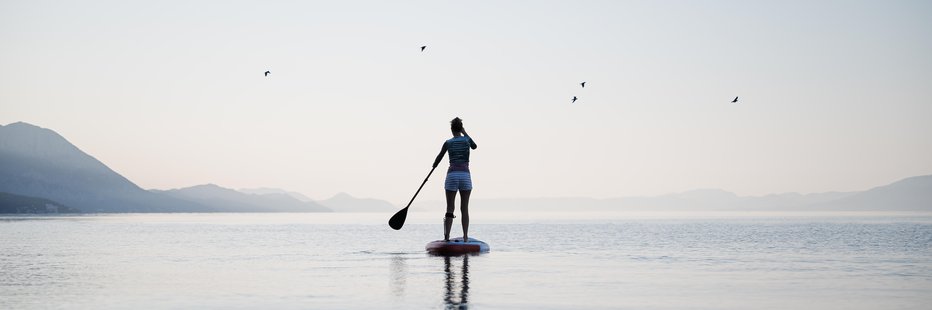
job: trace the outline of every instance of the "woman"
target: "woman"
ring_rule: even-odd
[[[437,167],[445,153],[449,152],[449,160],[450,164],[445,181],[446,211],[444,222],[444,240],[449,242],[449,236],[454,216],[453,216],[455,197],[458,190],[461,197],[461,218],[463,230],[463,238],[464,242],[468,242],[468,227],[469,223],[468,206],[469,199],[472,188],[471,178],[469,168],[469,159],[470,149],[476,149],[477,145],[464,129],[461,118],[456,117],[451,122],[451,129],[453,138],[446,140],[443,145],[439,154],[436,158],[433,167]]]

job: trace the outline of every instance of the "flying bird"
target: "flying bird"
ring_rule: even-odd
[[[577,99],[577,98],[575,95],[572,99],[571,103],[574,103]]]
[[[268,76],[270,73],[270,71],[265,71],[264,74],[264,76]]]
[[[738,102],[738,98],[737,96],[730,102],[732,103],[736,103]]]
[[[583,89],[585,86],[586,82],[585,81],[581,83],[580,83]]]
[[[422,53],[426,48],[428,46],[421,46],[420,48]]]

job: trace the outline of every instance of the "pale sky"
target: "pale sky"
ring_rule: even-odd
[[[167,189],[210,183],[232,188],[278,187],[323,200],[341,191],[404,205],[417,188],[449,133],[449,120],[458,115],[480,147],[471,155],[475,198],[588,196],[597,198],[663,194],[701,188],[719,188],[750,196],[774,193],[861,190],[932,171],[932,1],[162,1],[0,1],[0,125],[23,121],[54,130],[143,188]],[[420,198],[442,200],[443,165],[431,178]]]

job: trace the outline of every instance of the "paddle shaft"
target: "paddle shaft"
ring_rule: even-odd
[[[433,167],[416,192],[409,202],[406,207],[400,210],[394,215],[389,219],[389,226],[393,229],[397,230],[401,229],[404,224],[406,217],[408,209],[425,184],[436,167]]]
[[[412,204],[414,200],[428,180],[433,171],[435,170],[436,166],[434,166],[430,171],[418,189],[405,208],[406,209]]]

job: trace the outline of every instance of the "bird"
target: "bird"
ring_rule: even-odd
[[[736,103],[738,102],[738,98],[737,96],[730,102],[732,103]]]
[[[264,76],[268,76],[270,73],[270,71],[265,71],[264,74]]]
[[[572,99],[571,103],[574,103],[577,99],[577,98],[575,95]]]
[[[586,82],[585,81],[581,83],[580,83],[583,89],[585,86]]]
[[[428,46],[421,46],[420,48],[422,53],[426,48]]]

